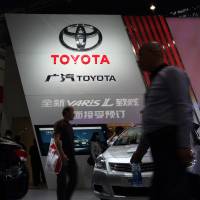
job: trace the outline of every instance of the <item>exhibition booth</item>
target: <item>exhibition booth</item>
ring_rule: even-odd
[[[31,121],[41,158],[48,188],[51,189],[56,189],[56,176],[45,171],[46,158],[51,138],[53,134],[53,126],[55,122],[62,118],[62,109],[67,105],[75,107],[75,118],[73,122],[74,138],[76,157],[79,167],[79,188],[90,188],[92,177],[92,167],[88,165],[87,160],[90,154],[89,143],[94,132],[100,133],[102,143],[107,143],[109,128],[119,126],[129,127],[141,124],[141,112],[143,108],[143,100],[146,87],[149,83],[149,79],[148,74],[141,73],[137,64],[137,56],[140,46],[144,43],[150,41],[158,41],[162,44],[166,63],[185,69],[191,79],[191,95],[194,106],[194,119],[199,122],[200,113],[197,102],[200,98],[198,87],[197,75],[199,70],[198,65],[188,58],[188,52],[185,48],[192,49],[199,45],[189,42],[185,44],[185,38],[190,36],[186,32],[190,30],[190,35],[195,33],[194,26],[191,27],[191,21],[199,27],[200,21],[190,19],[172,19],[159,16],[147,16],[143,17],[137,16],[103,15],[64,15],[24,14],[7,14],[6,19],[14,51],[14,53]],[[195,53],[193,59],[198,61]],[[200,29],[196,32],[200,33]],[[195,39],[199,36],[195,35]]]

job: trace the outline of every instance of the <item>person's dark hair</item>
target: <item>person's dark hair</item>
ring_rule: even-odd
[[[73,108],[74,107],[68,106],[67,106],[63,109],[62,114],[64,117],[66,113],[70,112]]]
[[[115,129],[115,133],[118,135],[122,133],[124,129],[122,126],[117,126]]]
[[[12,136],[13,134],[14,133],[10,130],[6,130],[5,135],[8,136]]]
[[[163,58],[163,53],[161,53],[165,50],[162,48],[162,46],[159,42],[153,41],[147,43],[143,43],[140,49],[139,54],[143,54],[145,50],[146,52],[147,50],[150,54],[151,53],[152,56],[157,57]]]
[[[98,141],[97,136],[98,135],[100,134],[98,132],[94,132],[92,136],[90,141],[94,141],[92,142]]]

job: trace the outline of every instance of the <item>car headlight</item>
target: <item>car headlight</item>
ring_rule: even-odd
[[[103,156],[99,156],[97,159],[95,164],[95,168],[100,169],[106,170],[107,169],[106,166],[106,162],[104,157]]]

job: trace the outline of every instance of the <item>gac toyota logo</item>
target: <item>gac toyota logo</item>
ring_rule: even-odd
[[[87,51],[95,48],[101,44],[102,40],[102,35],[100,31],[94,26],[86,24],[73,24],[64,28],[60,33],[59,38],[62,45],[71,50],[78,51]]]

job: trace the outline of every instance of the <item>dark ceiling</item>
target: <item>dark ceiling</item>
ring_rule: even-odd
[[[200,0],[190,0],[185,2],[183,1],[161,0],[131,0],[133,1],[127,0],[0,0],[0,12],[3,13],[7,12],[38,13],[55,13],[59,14],[68,13],[93,14],[125,14],[142,15],[153,14],[149,7],[152,1],[156,4],[157,8],[154,14],[158,14],[162,15],[169,16],[171,11],[181,10],[182,9],[191,7],[200,4]]]
[[[58,14],[110,14],[133,15],[162,15],[170,17],[195,17],[193,16],[200,17],[200,1],[194,0],[190,0],[186,2],[182,1],[168,0],[114,0],[0,0],[0,47],[4,47],[10,44],[9,36],[4,16],[4,13],[31,13]],[[154,12],[149,9],[151,2],[155,4],[157,8]]]

